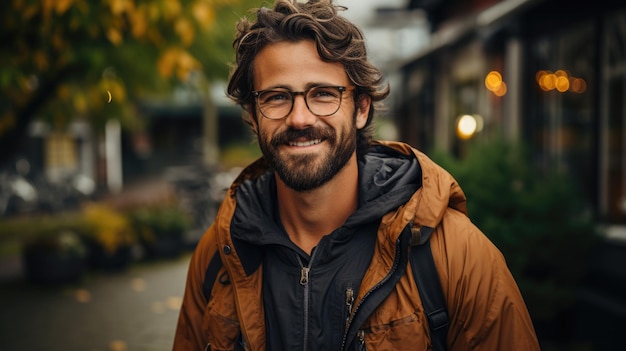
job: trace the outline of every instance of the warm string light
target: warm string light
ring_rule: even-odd
[[[485,79],[485,85],[487,89],[495,94],[496,96],[501,97],[505,95],[507,91],[507,85],[503,80],[502,76],[499,72],[495,71],[490,71],[487,75]]]
[[[555,90],[562,93],[567,92],[571,92],[581,94],[585,92],[587,87],[587,83],[584,79],[570,75],[566,70],[558,70],[554,72],[547,70],[539,70],[536,74],[536,81],[542,91],[546,92]]]
[[[535,79],[541,90],[546,92],[555,90],[562,93],[569,92],[580,94],[585,93],[587,86],[586,80],[573,76],[564,70],[558,70],[554,72],[547,70],[541,70],[536,73]],[[501,74],[497,71],[490,71],[485,78],[485,84],[486,88],[497,96],[501,97],[505,95],[507,91],[507,86],[503,79]]]

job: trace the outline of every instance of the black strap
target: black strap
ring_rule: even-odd
[[[203,293],[207,301],[209,300],[214,283],[216,281],[218,272],[222,266],[222,262],[220,257],[219,252],[215,252],[215,253],[210,262],[205,272],[205,276],[202,287]]]
[[[447,338],[449,323],[447,310],[441,285],[433,258],[429,239],[422,244],[412,246],[411,250],[410,261],[414,277],[427,319],[429,324],[431,335],[431,340],[434,351],[445,351],[447,348]]]

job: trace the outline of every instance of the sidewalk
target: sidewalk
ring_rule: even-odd
[[[63,287],[44,287],[33,285],[18,277],[0,280],[0,349],[11,351],[33,350],[62,351],[162,351],[171,350],[176,323],[181,302],[190,254],[186,253],[179,258],[166,261],[133,264],[128,271],[119,273],[92,273],[82,283]]]

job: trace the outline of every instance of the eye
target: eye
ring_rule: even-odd
[[[291,97],[289,93],[285,91],[265,91],[259,94],[259,99],[260,103],[265,104],[276,104],[291,100]]]
[[[335,87],[317,87],[312,89],[309,93],[309,97],[320,100],[331,100],[336,99],[338,98],[340,93],[338,89]]]

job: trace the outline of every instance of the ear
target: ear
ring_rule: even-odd
[[[364,128],[367,122],[370,108],[371,104],[371,97],[366,94],[361,94],[358,99],[356,108],[358,109],[356,115],[356,126],[358,130]]]

